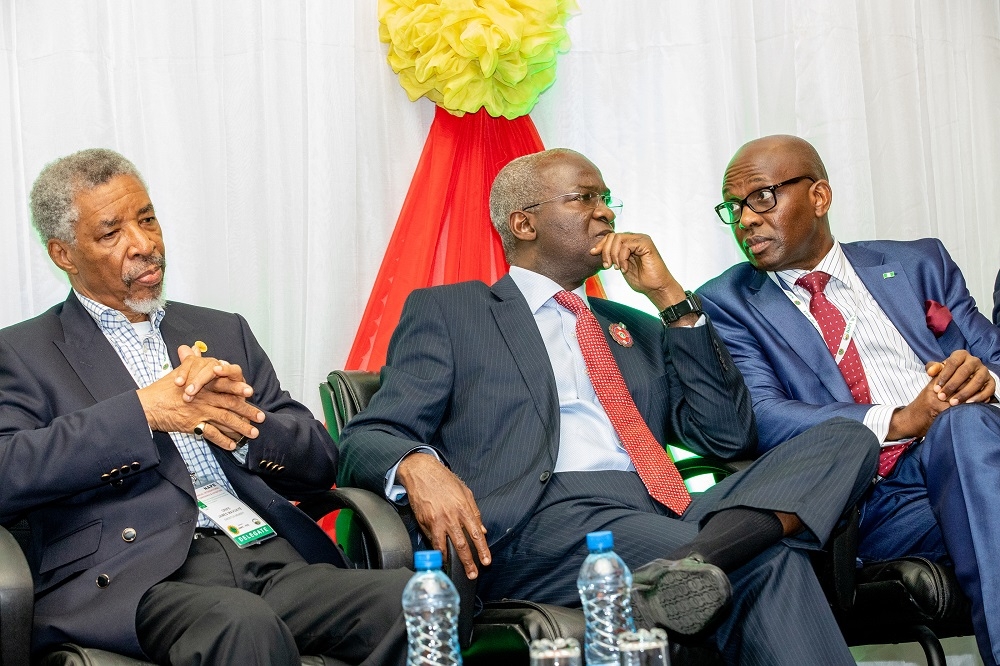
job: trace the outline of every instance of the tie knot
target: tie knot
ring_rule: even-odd
[[[554,294],[553,298],[558,303],[573,313],[578,316],[587,309],[585,302],[575,293],[563,290]]]
[[[802,276],[796,280],[795,284],[804,288],[814,296],[818,293],[822,294],[832,275],[822,271],[813,271]]]

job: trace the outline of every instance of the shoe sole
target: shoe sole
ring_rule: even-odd
[[[701,564],[692,566],[682,563],[678,563],[663,572],[652,588],[656,591],[653,596],[659,603],[658,619],[671,631],[684,635],[693,635],[698,633],[710,624],[728,603],[731,597],[731,585],[725,574],[718,568]]]

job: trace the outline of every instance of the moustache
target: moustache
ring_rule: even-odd
[[[147,257],[137,259],[137,265],[129,269],[123,276],[123,281],[126,287],[130,287],[133,282],[141,275],[152,268],[158,268],[163,272],[165,269],[165,257],[158,252]]]

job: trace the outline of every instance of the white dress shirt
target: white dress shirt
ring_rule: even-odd
[[[862,421],[879,439],[885,447],[896,442],[886,440],[894,411],[911,403],[930,380],[923,364],[869,292],[851,265],[836,239],[831,250],[813,270],[829,273],[831,278],[824,291],[828,299],[840,312],[846,321],[858,314],[853,338],[868,381],[872,405]],[[797,269],[791,269],[767,274],[793,302],[800,301],[807,312],[812,295],[803,287],[794,285],[798,278],[812,271]],[[808,316],[818,334],[822,336],[817,321]]]

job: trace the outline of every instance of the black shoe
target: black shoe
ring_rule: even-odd
[[[635,570],[631,598],[634,618],[638,627],[643,628],[661,627],[681,635],[688,636],[697,634],[713,623],[728,605],[732,594],[730,581],[724,572],[716,566],[702,562],[697,555],[678,560],[656,559]]]

